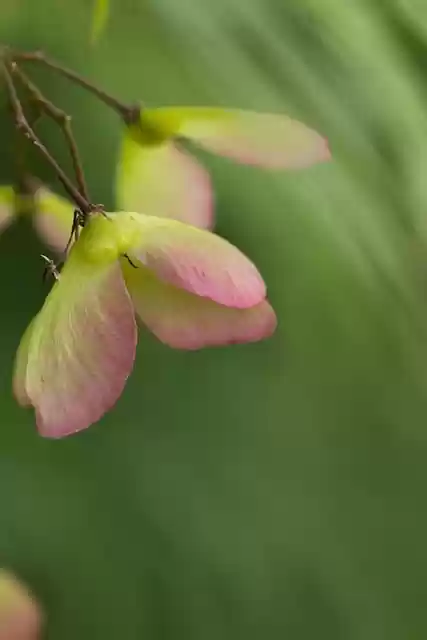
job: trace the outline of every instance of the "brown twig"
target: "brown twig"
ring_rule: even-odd
[[[43,144],[27,121],[13,81],[13,69],[8,61],[4,60],[1,68],[2,70],[16,127],[33,145],[37,147],[41,154],[50,165],[63,185],[69,195],[80,209],[87,215],[92,209],[91,205],[87,200],[72,183],[51,154]]]
[[[12,61],[11,66],[13,72],[29,93],[33,101],[41,110],[55,121],[61,129],[66,140],[72,161],[77,183],[81,194],[89,202],[90,200],[77,145],[72,131],[71,122],[71,116],[70,116],[47,99],[39,89],[17,65]]]
[[[47,67],[90,92],[116,112],[123,119],[126,124],[131,124],[138,119],[140,109],[139,105],[135,106],[127,105],[106,92],[75,72],[63,66],[47,57],[42,51],[36,51],[34,52],[12,52],[11,59],[17,62],[37,62]]]

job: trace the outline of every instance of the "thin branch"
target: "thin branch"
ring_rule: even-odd
[[[16,127],[33,145],[37,147],[41,154],[50,165],[63,185],[69,195],[80,209],[85,213],[89,213],[92,209],[91,205],[86,199],[74,186],[67,176],[47,149],[43,144],[27,121],[12,78],[12,72],[8,66],[8,62],[4,61],[2,66],[2,70]]]
[[[80,192],[87,201],[90,201],[87,187],[77,145],[72,131],[71,122],[71,116],[70,116],[47,99],[38,88],[16,64],[12,62],[11,66],[13,72],[30,94],[34,102],[49,116],[58,124],[62,131],[68,145],[72,161],[77,182]]]
[[[11,59],[17,62],[37,62],[47,67],[90,92],[116,112],[123,119],[126,124],[130,124],[136,121],[140,110],[140,106],[134,106],[125,104],[77,73],[61,65],[55,61],[49,58],[41,51],[33,52],[12,52]]]

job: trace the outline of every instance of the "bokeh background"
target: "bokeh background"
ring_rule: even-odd
[[[286,112],[323,132],[329,138],[335,161],[303,172],[272,174],[199,155],[211,170],[216,190],[218,230],[252,257],[264,275],[280,321],[277,335],[265,343],[191,353],[169,351],[142,329],[135,372],[115,410],[89,431],[54,443],[37,437],[31,412],[19,409],[11,395],[11,367],[20,336],[47,293],[41,278],[40,246],[26,219],[0,237],[0,564],[16,571],[33,588],[48,613],[48,640],[276,640],[422,640],[427,636],[427,8],[421,0],[111,0],[111,18],[96,48],[90,45],[91,0],[1,0],[0,40],[15,46],[42,48],[125,100],[143,99],[147,104],[210,104]],[[94,201],[113,207],[114,169],[121,130],[117,118],[91,97],[49,74],[36,74],[43,87],[59,105],[72,113]],[[1,97],[1,179],[11,176],[11,137]],[[60,137],[45,127],[44,137],[64,164],[67,160]],[[46,167],[38,164],[35,169],[56,187]]]

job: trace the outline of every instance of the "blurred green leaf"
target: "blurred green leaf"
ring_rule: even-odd
[[[94,44],[97,42],[105,30],[106,28],[110,13],[110,0],[94,0],[91,28],[91,43]]]

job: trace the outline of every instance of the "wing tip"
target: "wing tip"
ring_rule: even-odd
[[[330,146],[330,142],[328,138],[324,137],[321,138],[320,152],[319,157],[321,162],[329,162],[332,158],[332,154]]]

